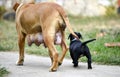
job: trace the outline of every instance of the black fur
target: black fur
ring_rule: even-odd
[[[91,63],[92,61],[91,60],[91,56],[90,51],[87,45],[86,44],[95,40],[97,39],[93,39],[83,42],[83,43],[79,40],[75,38],[71,33],[68,37],[69,40],[70,38],[70,45],[69,49],[70,51],[70,55],[73,61],[74,67],[77,67],[78,65],[78,59],[82,56],[86,56],[88,59],[88,69],[92,69]],[[74,33],[80,38],[82,38],[82,35],[80,33],[76,32]]]

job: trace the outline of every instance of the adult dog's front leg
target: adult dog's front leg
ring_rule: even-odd
[[[19,51],[19,58],[17,64],[18,65],[23,65],[24,59],[24,51],[25,39],[26,35],[22,33],[20,34],[19,35],[18,39]]]

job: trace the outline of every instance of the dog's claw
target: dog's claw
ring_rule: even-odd
[[[23,66],[23,64],[17,64],[17,66]]]
[[[58,70],[51,70],[48,72],[56,72]]]

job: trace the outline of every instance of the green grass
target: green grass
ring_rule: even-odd
[[[120,47],[110,47],[112,48],[106,47],[104,45],[105,43],[120,42],[120,16],[114,15],[113,16],[109,16],[93,17],[83,17],[81,16],[77,17],[69,16],[70,22],[72,26],[73,30],[81,33],[83,37],[83,40],[81,41],[85,41],[94,38],[96,38],[96,35],[100,33],[101,30],[104,30],[106,33],[107,34],[103,37],[101,37],[97,38],[97,40],[88,44],[89,47],[92,55],[92,58],[93,62],[102,64],[119,65],[120,65]],[[14,22],[9,22],[2,20],[0,20],[0,51],[18,51],[17,38],[17,36],[15,24]],[[48,56],[49,54],[47,48],[44,48],[42,45],[38,47],[33,44],[30,48],[26,43],[25,48],[25,50],[27,53],[40,55],[44,56]],[[66,31],[66,41],[69,46],[69,39],[68,41],[67,37],[69,34],[69,32],[67,28]],[[86,61],[87,59],[84,57],[79,60],[83,61]],[[61,50],[59,46],[56,46],[59,52],[59,54]],[[68,58],[70,58],[69,53],[69,51],[66,56]]]
[[[1,67],[0,65],[0,77],[3,77],[9,73],[6,69],[5,67]]]
[[[16,29],[15,23],[11,22],[7,22],[7,21],[0,20],[0,50],[3,51],[7,51],[14,50],[18,49],[17,42],[17,35],[16,31],[15,27]]]
[[[109,48],[104,46],[105,43],[120,42],[120,25],[119,27],[120,21],[120,17],[116,15],[115,16],[111,16],[93,17],[89,18],[91,17],[76,17],[78,18],[70,16],[70,20],[75,27],[77,27],[77,30],[75,29],[77,31],[81,32],[83,36],[84,39],[81,41],[89,40],[87,39],[95,38],[97,33],[98,35],[102,29],[103,30],[107,33],[106,34],[104,37],[96,38],[98,39],[94,42],[88,44],[89,47],[91,51],[92,57],[93,62],[95,62],[103,64],[119,65],[120,65],[120,47],[113,47]],[[81,61],[85,61],[87,60],[84,56]]]

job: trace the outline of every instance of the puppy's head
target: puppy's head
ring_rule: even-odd
[[[73,32],[80,38],[78,39],[82,39],[82,35],[78,32]],[[75,37],[71,34],[69,34],[68,39],[70,39],[71,42]]]

